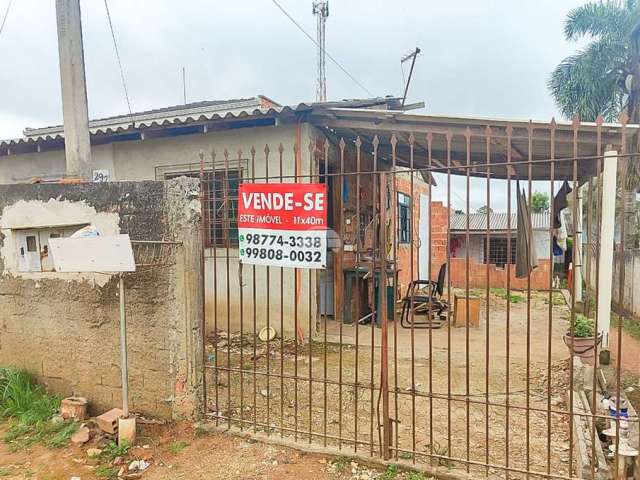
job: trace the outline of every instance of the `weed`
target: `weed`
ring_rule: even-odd
[[[197,425],[195,428],[195,435],[198,437],[204,436],[208,434],[207,429],[200,425]]]
[[[62,448],[68,445],[71,437],[78,429],[78,424],[74,423],[54,423],[50,421],[44,421],[31,425],[27,425],[23,423],[13,423],[3,437],[3,441],[8,444],[11,450],[16,451],[26,449],[36,444],[41,444],[50,448]]]
[[[350,466],[350,462],[348,458],[344,457],[336,457],[333,462],[331,462],[336,471],[341,472],[346,471]]]
[[[544,300],[545,304],[547,304],[551,303],[551,305],[556,306],[565,306],[566,304],[565,300],[561,293],[555,292],[553,292],[550,303],[548,296],[545,296]]]
[[[95,475],[99,478],[113,479],[117,478],[118,472],[116,469],[107,465],[101,465],[97,467],[95,471]]]
[[[427,476],[426,478],[423,473],[415,472],[409,472],[406,477],[406,480],[427,480]]]
[[[6,468],[0,467],[0,477],[8,476],[12,473],[10,469]]]
[[[449,451],[447,446],[442,446],[438,443],[434,441],[433,448],[433,453],[439,457],[433,457],[436,458],[439,466],[444,466],[450,468],[454,464],[448,459]]]
[[[504,300],[509,299],[510,303],[515,304],[523,302],[525,300],[523,296],[515,293],[510,293],[507,296],[507,290],[498,288],[493,288],[489,290],[495,296]]]
[[[0,368],[0,416],[13,418],[24,424],[31,425],[50,419],[57,411],[60,404],[60,398],[47,394],[42,387],[36,384],[32,376],[25,372],[10,368]]]
[[[188,442],[182,441],[173,441],[168,445],[168,449],[172,454],[176,455],[177,454],[185,448],[189,446]]]
[[[102,450],[100,454],[100,459],[105,462],[109,462],[113,461],[117,457],[121,457],[125,456],[128,452],[130,448],[129,443],[124,439],[119,446],[116,442],[111,442],[105,446]]]
[[[413,459],[413,454],[409,452],[401,452],[399,455],[400,458],[404,459],[409,460]]]
[[[624,330],[631,336],[640,339],[640,321],[633,319],[627,318],[623,318],[621,322],[619,321],[616,323],[621,323]]]
[[[390,466],[389,464],[380,478],[384,480],[392,480],[396,478],[398,474],[398,469],[397,465],[391,464]]]

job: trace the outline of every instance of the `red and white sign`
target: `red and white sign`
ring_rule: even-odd
[[[240,262],[250,264],[305,268],[326,268],[327,193],[325,184],[268,183],[270,184],[246,183],[239,186],[238,215]]]

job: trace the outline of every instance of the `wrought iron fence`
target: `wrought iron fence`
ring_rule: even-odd
[[[617,250],[624,256],[625,206],[611,199],[611,177],[623,189],[627,162],[637,160],[627,153],[627,124],[611,126],[599,120],[593,124],[514,124],[425,126],[417,131],[381,132],[372,124],[355,131],[331,127],[304,149],[299,144],[288,152],[282,147],[201,154],[202,201],[206,250],[205,268],[208,335],[206,339],[208,419],[220,426],[406,463],[430,472],[503,478],[570,478],[618,473],[632,464],[621,460],[639,443],[637,401],[625,396],[623,328],[609,325],[611,271],[615,218],[620,232]],[[330,266],[320,271],[241,264],[235,243],[223,239],[236,238],[237,188],[236,183],[326,183],[329,194],[329,225],[337,239],[330,246]],[[542,225],[530,225],[531,197],[537,191],[547,193],[549,204]],[[491,265],[490,239],[504,239],[505,259],[527,252],[526,260]],[[412,222],[400,240],[398,193],[403,194],[403,222]],[[452,230],[451,221],[456,209],[466,216],[462,229]],[[562,224],[559,207],[570,210],[571,225]],[[599,232],[589,236],[586,251],[581,251],[583,232]],[[618,283],[624,285],[625,268],[617,268]],[[480,220],[470,214],[473,208],[482,211]],[[561,253],[571,265],[554,261]],[[498,210],[506,220],[497,225]]]

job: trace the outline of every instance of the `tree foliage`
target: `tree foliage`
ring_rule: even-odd
[[[638,71],[638,51],[635,38],[640,20],[640,0],[597,0],[573,9],[568,14],[565,22],[564,33],[567,40],[574,41],[586,37],[592,40],[583,49],[563,60],[554,70],[548,84],[554,98],[563,116],[570,118],[577,116],[584,121],[595,121],[600,113],[607,121],[616,121],[629,102],[635,104],[638,100],[637,95],[630,95],[625,82],[629,76]],[[629,111],[637,110],[630,107]]]
[[[545,212],[549,210],[550,204],[549,195],[544,192],[539,192],[537,191],[532,194],[531,199],[531,209],[533,213],[540,213]]]
[[[481,214],[493,213],[493,209],[492,209],[486,205],[483,205],[476,210],[476,213]]]

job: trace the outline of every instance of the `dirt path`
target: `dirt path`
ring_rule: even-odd
[[[167,427],[153,426],[142,427],[136,443],[123,463],[142,458],[147,459],[151,465],[140,478],[147,480],[205,479],[306,480],[343,480],[356,478],[374,479],[383,473],[360,465],[355,466],[348,461],[340,459],[336,461],[324,456],[304,453],[296,450],[253,442],[225,435],[207,434],[199,435],[190,427],[183,425],[175,425]],[[78,476],[81,480],[110,478],[101,473],[96,463],[88,459],[86,450],[92,447],[91,442],[83,447],[70,447],[58,450],[38,446],[14,453],[5,442],[0,442],[0,480],[24,479],[67,480]],[[0,435],[5,435],[7,424],[0,424]],[[394,477],[399,480],[407,477],[401,474]]]

